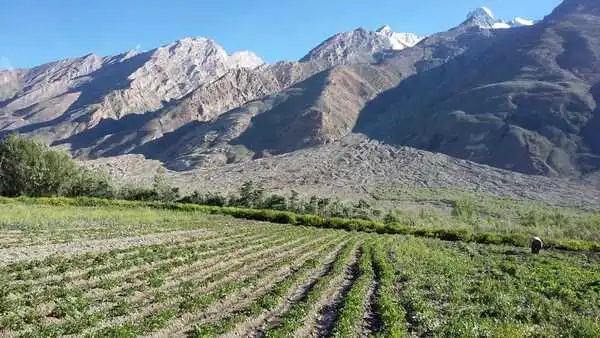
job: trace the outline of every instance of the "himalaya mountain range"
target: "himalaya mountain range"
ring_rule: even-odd
[[[227,53],[217,42],[202,38],[186,38],[153,50],[102,57],[93,54],[49,63],[32,68],[0,71],[0,134],[16,133],[40,139],[55,147],[66,149],[80,160],[137,153],[162,162],[169,168],[179,170],[237,165],[257,160],[336,144],[359,134],[393,148],[406,146],[526,174],[579,179],[596,177],[600,167],[600,5],[597,0],[566,0],[549,15],[537,22],[521,18],[497,20],[489,9],[481,8],[469,13],[466,20],[450,30],[423,37],[410,33],[396,33],[387,25],[373,32],[362,28],[334,35],[310,51],[298,61],[267,64],[252,52]]]

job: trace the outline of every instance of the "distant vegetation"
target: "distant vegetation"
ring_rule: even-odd
[[[450,206],[452,212],[446,215],[435,209],[423,209],[419,211],[396,211],[384,213],[368,201],[362,200],[352,203],[333,198],[303,197],[293,190],[289,196],[268,193],[259,183],[247,182],[235,193],[197,192],[182,197],[178,188],[171,186],[161,174],[157,174],[151,186],[118,185],[105,173],[78,167],[66,154],[53,150],[42,144],[15,136],[10,136],[0,143],[0,195],[8,197],[54,197],[40,200],[25,198],[20,200],[30,203],[91,206],[138,207],[142,206],[206,212],[216,214],[225,214],[240,218],[298,225],[393,234],[407,234],[456,241],[526,246],[532,234],[541,236],[549,246],[574,250],[600,250],[600,217],[599,213],[552,207],[536,204],[447,191],[423,192],[393,192],[388,198],[406,199],[419,202],[442,202]],[[128,203],[122,200],[146,202],[142,203]],[[77,197],[77,199],[63,199],[55,197]]]
[[[101,173],[77,167],[75,163],[67,154],[52,150],[44,144],[19,137],[15,135],[10,135],[0,143],[0,195],[12,197],[21,196],[75,196],[112,197],[113,190],[109,178]]]
[[[315,214],[327,217],[337,217],[369,219],[380,216],[381,212],[363,200],[350,204],[336,199],[312,197],[307,200],[302,199],[297,192],[292,191],[290,196],[268,194],[262,186],[253,182],[246,182],[236,194],[225,195],[213,192],[195,192],[188,196],[182,197],[178,188],[170,185],[161,174],[157,174],[151,186],[130,185],[118,186],[105,172],[78,167],[74,161],[65,153],[51,149],[43,143],[13,135],[0,142],[0,196],[13,197],[23,196],[34,197],[96,197],[140,201],[178,202],[222,207],[226,206],[259,209],[267,209]]]

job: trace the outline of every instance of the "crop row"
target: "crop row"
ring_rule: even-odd
[[[332,264],[331,269],[310,288],[305,296],[291,307],[287,312],[282,315],[279,322],[276,326],[267,328],[265,333],[266,337],[288,337],[303,325],[306,316],[316,300],[319,299],[329,286],[331,281],[336,277],[343,273],[345,267],[350,260],[352,255],[357,249],[357,245],[355,241],[349,245],[344,247],[337,260]]]
[[[103,269],[104,275],[98,274],[86,274],[84,279],[70,280],[67,287],[64,279],[43,285],[43,288],[25,288],[25,284],[14,285],[8,287],[5,292],[9,294],[20,294],[19,298],[15,300],[10,304],[9,308],[22,307],[33,307],[44,302],[59,302],[63,299],[74,296],[85,297],[90,293],[99,296],[98,290],[109,291],[116,293],[128,289],[142,290],[146,284],[151,285],[158,283],[161,276],[171,272],[183,266],[188,273],[199,263],[212,264],[222,259],[253,252],[263,245],[274,245],[286,243],[286,239],[276,239],[271,241],[258,240],[256,245],[241,244],[236,243],[214,251],[207,251],[200,245],[198,251],[184,251],[174,248],[168,251],[169,255],[159,252],[152,257],[161,263],[142,268],[135,273],[120,270],[123,266],[115,265],[112,270]],[[179,257],[175,262],[171,257]],[[166,261],[162,263],[161,259]]]
[[[190,280],[172,293],[164,296],[170,301],[165,302],[149,311],[143,311],[143,316],[135,316],[135,320],[131,320],[131,315],[124,324],[110,326],[95,332],[96,336],[130,335],[132,332],[137,335],[150,333],[162,329],[168,330],[172,329],[176,330],[179,328],[168,328],[169,320],[179,317],[178,322],[183,321],[192,325],[196,314],[206,313],[210,306],[237,293],[246,288],[250,288],[269,283],[282,268],[286,269],[291,265],[298,264],[299,255],[306,254],[308,259],[314,256],[318,248],[323,245],[323,241],[319,240],[309,245],[298,245],[291,249],[282,251],[276,255],[270,254],[260,258],[256,263],[245,265],[243,269],[239,269],[227,275],[217,276],[206,281],[196,280]],[[157,318],[162,318],[159,323],[155,322]]]
[[[285,301],[291,297],[290,292],[317,270],[322,269],[329,257],[329,252],[335,252],[334,247],[338,246],[338,243],[334,243],[321,249],[316,256],[319,258],[310,258],[299,268],[294,270],[285,278],[276,282],[270,290],[243,307],[234,311],[221,320],[195,325],[194,329],[190,332],[190,336],[197,337],[204,337],[220,335],[234,330],[236,325],[254,316],[258,316],[263,313],[272,313],[278,307],[282,306]]]
[[[339,313],[331,334],[334,337],[358,337],[362,329],[364,315],[367,310],[366,297],[368,289],[374,281],[375,277],[372,263],[373,251],[373,247],[371,241],[363,246],[358,265],[358,269],[356,279],[350,290],[347,294],[343,301],[343,305]]]
[[[110,287],[102,297],[95,299],[80,293],[74,293],[72,289],[68,289],[63,296],[56,299],[58,303],[49,314],[60,320],[42,321],[42,325],[32,325],[28,332],[32,334],[38,332],[48,335],[81,333],[86,331],[91,334],[98,329],[88,330],[93,327],[99,328],[101,333],[103,326],[106,330],[124,325],[128,322],[135,320],[141,323],[160,312],[162,308],[177,307],[186,308],[185,301],[192,295],[202,295],[203,291],[207,291],[228,283],[232,283],[242,271],[252,271],[263,268],[265,261],[278,255],[289,255],[299,250],[304,250],[304,245],[310,248],[330,237],[321,238],[315,241],[305,236],[295,238],[281,238],[262,244],[258,247],[243,246],[237,253],[241,259],[231,263],[225,262],[214,265],[219,261],[211,260],[209,264],[203,264],[193,267],[182,269],[180,273],[173,275],[170,271],[166,270],[155,273],[140,275],[138,281],[130,280],[125,276],[111,284],[118,288]],[[140,311],[131,311],[134,309],[144,309]]]
[[[234,242],[221,248],[209,252],[199,244],[200,250],[193,252],[187,251],[183,253],[182,259],[166,265],[157,265],[154,270],[140,271],[135,275],[123,274],[116,278],[93,277],[98,281],[91,283],[85,281],[85,279],[71,280],[66,285],[62,283],[43,285],[34,289],[29,289],[22,284],[8,286],[4,284],[4,291],[0,303],[0,310],[4,310],[0,323],[2,328],[7,329],[21,328],[25,325],[44,323],[44,315],[53,316],[61,321],[66,320],[71,327],[73,322],[80,322],[85,319],[84,313],[93,307],[108,308],[108,312],[117,313],[125,298],[147,290],[159,288],[175,276],[170,272],[182,270],[177,274],[186,278],[188,273],[192,273],[194,266],[202,267],[201,262],[205,261],[204,267],[211,266],[219,262],[222,257],[235,258],[239,256],[246,257],[248,263],[254,258],[264,258],[285,247],[295,243],[291,238],[275,238],[272,233],[255,236],[256,244],[253,244],[251,235],[248,242],[244,241]],[[299,236],[302,232],[291,232],[291,236],[296,235],[298,244],[304,243],[311,237]],[[44,309],[49,307],[49,313],[39,312],[41,304]],[[272,250],[264,253],[260,248],[265,246]],[[222,264],[225,268],[222,272],[229,271],[227,264]],[[172,252],[181,252],[175,247]],[[278,247],[277,244],[283,244],[284,247]],[[269,241],[261,240],[261,236]],[[111,273],[108,269],[104,273]]]

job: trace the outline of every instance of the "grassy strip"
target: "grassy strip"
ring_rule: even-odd
[[[316,282],[305,297],[297,303],[292,306],[282,317],[279,325],[268,329],[265,333],[265,337],[289,337],[304,324],[304,320],[312,306],[327,289],[330,283],[337,275],[342,274],[346,264],[350,258],[352,252],[355,248],[355,240],[350,244],[343,248],[338,258],[334,263],[330,272]]]
[[[375,245],[372,251],[373,265],[375,273],[379,280],[379,287],[376,300],[376,307],[381,319],[381,327],[378,333],[377,331],[375,336],[384,337],[407,337],[406,316],[405,311],[398,301],[395,270],[394,267],[380,245]]]
[[[366,308],[365,300],[365,296],[368,290],[370,284],[374,278],[374,273],[372,263],[372,246],[368,244],[362,247],[362,251],[359,262],[358,269],[358,277],[350,290],[347,294],[331,335],[334,337],[346,337],[357,336],[360,329],[360,325]]]
[[[322,259],[312,258],[304,262],[302,266],[292,272],[293,273],[282,280],[278,281],[270,291],[254,300],[250,305],[234,312],[229,316],[219,321],[200,325],[196,325],[194,329],[189,333],[188,337],[211,337],[226,333],[234,329],[236,325],[250,317],[259,315],[264,311],[273,311],[284,299],[293,286],[308,275],[313,270],[324,263],[325,256],[317,255]],[[323,248],[317,253],[325,255],[339,243],[333,243]]]
[[[371,220],[332,218],[328,218],[312,215],[303,215],[282,211],[208,206],[192,204],[114,200],[82,197],[78,198],[64,198],[60,197],[46,198],[31,198],[27,197],[9,198],[0,197],[0,204],[23,203],[37,205],[72,206],[89,207],[150,208],[202,212],[202,213],[228,215],[236,218],[284,224],[301,225],[314,227],[378,233],[383,234],[403,234],[452,241],[473,242],[483,244],[500,244],[524,247],[529,245],[530,236],[522,233],[508,234],[501,234],[489,232],[476,232],[466,229],[428,228],[429,229],[415,228],[397,223],[385,223]],[[546,248],[551,248],[574,251],[593,251],[600,252],[600,243],[580,240],[548,240],[545,244]]]
[[[384,248],[395,270],[398,291],[395,296],[407,313],[405,317],[410,336],[429,337],[600,337],[600,265],[592,258],[582,255],[565,254],[559,252],[543,255],[507,255],[503,248],[420,240],[416,238],[396,237]]]

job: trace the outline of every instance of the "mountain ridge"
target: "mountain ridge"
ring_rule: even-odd
[[[203,38],[185,38],[149,51],[131,51],[108,57],[89,54],[80,58],[59,61],[30,69],[0,72],[0,82],[5,84],[0,91],[0,133],[17,132],[42,139],[83,159],[141,153],[148,158],[161,160],[170,168],[180,170],[248,162],[335,143],[354,133],[361,133],[392,146],[410,146],[525,173],[567,177],[591,177],[600,166],[598,144],[592,127],[600,123],[594,112],[599,89],[594,85],[598,67],[593,34],[595,26],[578,13],[587,0],[567,0],[540,23],[517,17],[509,21],[499,20],[485,7],[469,13],[466,21],[447,31],[422,37],[409,33],[396,33],[388,25],[372,31],[361,28],[337,34],[317,46],[299,61],[268,64],[251,52],[228,53],[214,41]],[[582,46],[591,45],[577,54],[571,44]],[[557,61],[548,62],[542,55],[553,55]],[[586,15],[596,18],[597,14],[590,8]],[[573,29],[554,28],[573,25]]]

